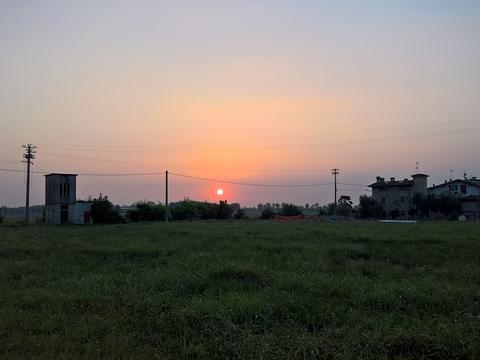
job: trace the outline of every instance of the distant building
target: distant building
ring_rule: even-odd
[[[422,174],[412,174],[412,181],[406,178],[402,180],[397,180],[393,177],[388,181],[378,176],[375,183],[368,186],[372,188],[372,197],[382,205],[382,218],[408,218],[408,211],[412,208],[413,196],[417,193],[421,193],[427,195],[427,179],[428,175]]]
[[[59,224],[68,222],[75,223],[76,182],[76,174],[61,174],[53,173],[45,176],[46,181],[45,202],[45,223],[52,225]]]
[[[53,173],[45,176],[46,185],[45,196],[45,224],[55,225],[65,223],[73,223],[78,224],[93,223],[90,214],[91,202],[76,202],[76,174],[63,174]]]
[[[462,206],[462,213],[470,215],[475,219],[479,218],[480,212],[477,203],[478,196],[480,195],[480,180],[475,177],[468,179],[466,177],[463,179],[459,179],[448,181],[447,180],[442,184],[437,185],[433,184],[433,186],[427,189],[429,194],[439,195],[448,192],[453,194],[458,197]]]

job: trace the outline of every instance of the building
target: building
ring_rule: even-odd
[[[428,194],[440,195],[440,194],[448,192],[453,194],[458,197],[462,206],[462,213],[470,216],[474,219],[478,219],[480,215],[480,209],[477,201],[480,194],[480,180],[475,177],[468,179],[466,178],[447,181],[447,180],[442,184],[437,185],[433,184],[433,186],[428,189]]]
[[[72,223],[79,224],[94,223],[90,215],[91,202],[76,201],[76,174],[63,174],[53,173],[45,176],[46,185],[45,196],[45,224],[55,225],[65,223]]]
[[[428,175],[422,174],[412,174],[412,181],[406,178],[402,180],[397,180],[393,177],[388,181],[378,176],[375,183],[368,186],[372,188],[372,198],[382,204],[382,218],[408,218],[408,213],[413,205],[413,196],[417,193],[422,193],[427,195],[427,179]]]
[[[76,174],[63,174],[53,173],[45,176],[46,183],[45,200],[45,223],[52,225],[64,223],[68,222],[75,223],[76,184]]]
[[[91,206],[94,202],[82,201],[77,201],[75,204],[75,224],[93,224],[93,219],[91,216]]]

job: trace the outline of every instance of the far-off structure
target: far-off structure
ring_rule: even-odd
[[[65,223],[72,223],[79,224],[92,223],[90,212],[91,202],[81,202],[76,200],[76,180],[77,174],[65,174],[53,173],[45,176],[46,185],[45,198],[45,224],[55,225]]]
[[[427,196],[427,181],[428,175],[419,173],[412,175],[413,181],[406,178],[402,180],[397,180],[393,177],[386,181],[379,176],[376,178],[376,182],[368,186],[372,188],[372,197],[382,205],[382,218],[394,217],[404,218],[408,218],[408,211],[413,207],[413,198],[416,193],[421,193]]]
[[[68,222],[75,223],[76,184],[76,174],[63,174],[53,173],[45,176],[46,183],[45,200],[45,223],[52,225],[64,223]]]

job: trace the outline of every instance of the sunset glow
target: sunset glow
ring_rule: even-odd
[[[31,204],[44,204],[45,173],[77,173],[77,198],[106,194],[115,204],[128,205],[145,199],[162,203],[166,201],[167,170],[169,201],[191,200],[217,202],[221,199],[251,207],[263,203],[325,204],[334,201],[333,168],[339,169],[338,195],[349,195],[355,203],[377,176],[406,178],[415,173],[417,161],[420,171],[429,175],[429,186],[454,176],[480,176],[478,160],[480,126],[480,2],[439,2],[435,0],[369,3],[364,1],[240,2],[236,1],[178,2],[86,2],[36,2],[23,7],[13,2],[0,3],[0,125],[0,206],[22,206],[25,201],[25,169],[22,145],[29,143],[38,147],[32,172]]]

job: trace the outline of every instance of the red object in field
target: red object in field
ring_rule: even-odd
[[[274,220],[279,221],[283,221],[298,220],[302,220],[302,216],[301,215],[293,216],[283,216],[275,215]]]

